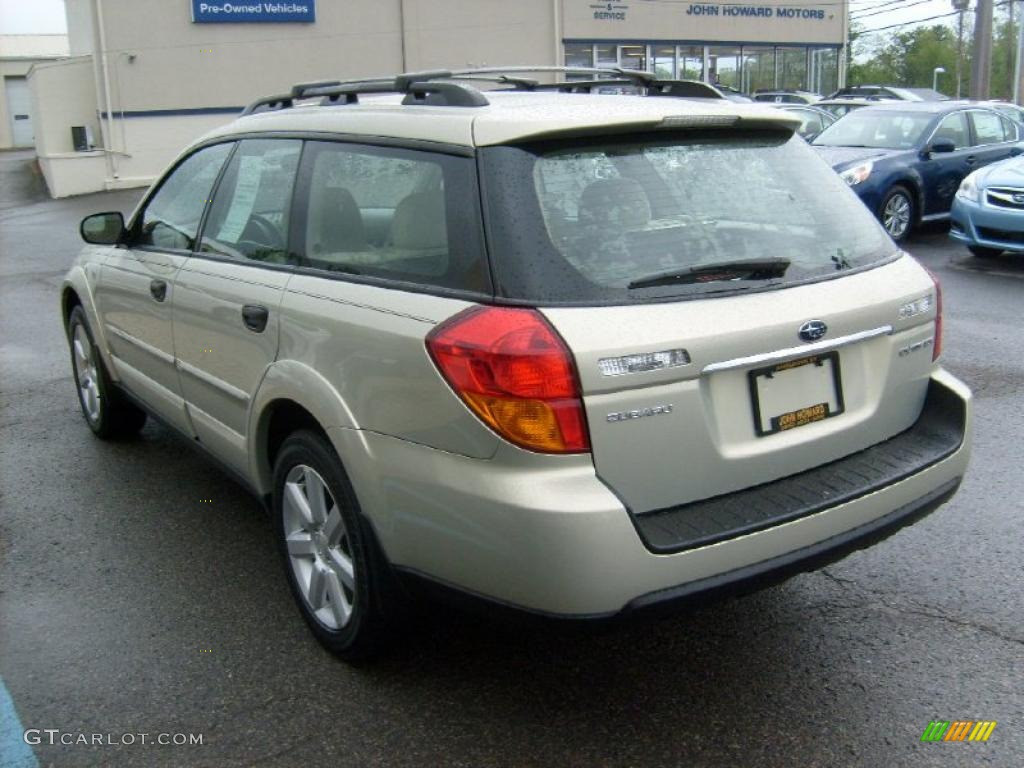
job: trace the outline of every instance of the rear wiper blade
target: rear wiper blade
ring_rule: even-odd
[[[675,284],[685,284],[740,280],[765,280],[783,276],[791,263],[789,259],[779,257],[773,258],[728,261],[714,264],[698,265],[686,268],[677,268],[656,273],[637,279],[628,284],[629,289]]]

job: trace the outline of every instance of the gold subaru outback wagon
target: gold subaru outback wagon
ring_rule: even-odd
[[[573,84],[480,72],[424,72],[385,80],[305,84],[255,103],[237,120],[188,147],[124,222],[117,212],[89,216],[80,228],[87,245],[63,281],[62,306],[80,404],[87,424],[101,439],[131,434],[151,415],[227,468],[270,508],[288,582],[303,616],[322,644],[349,660],[371,653],[409,591],[426,589],[505,609],[576,620],[607,618],[769,584],[867,546],[933,510],[955,493],[969,460],[970,392],[940,366],[942,311],[939,285],[915,260],[898,248],[844,182],[793,132],[799,122],[787,113],[729,103],[707,87],[617,71],[635,94],[598,97],[608,72],[576,72]]]

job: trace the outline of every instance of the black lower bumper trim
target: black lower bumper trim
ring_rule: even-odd
[[[819,569],[837,561],[856,551],[874,545],[929,514],[950,499],[956,492],[962,480],[958,477],[935,489],[930,493],[871,522],[809,546],[786,554],[714,576],[650,593],[634,599],[625,608],[623,613],[675,610],[682,605],[700,603],[751,592],[779,583],[800,573]]]
[[[832,508],[880,490],[920,472],[953,454],[963,443],[966,426],[966,403],[956,393],[932,380],[919,418],[909,429],[889,439],[846,457],[781,479],[738,491],[665,509],[631,515],[640,537],[651,551],[660,554],[676,553],[762,530]]]

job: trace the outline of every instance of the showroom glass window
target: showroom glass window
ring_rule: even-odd
[[[136,231],[133,245],[148,246],[165,250],[184,250],[191,251],[194,247],[202,214],[210,197],[211,190],[225,160],[233,147],[233,143],[224,143],[198,150],[180,163],[161,184],[158,190],[148,202],[136,225]]]

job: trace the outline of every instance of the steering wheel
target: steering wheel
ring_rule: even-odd
[[[252,214],[247,223],[241,239],[251,242],[269,250],[284,251],[285,245],[282,234],[277,226],[268,218],[259,214]]]

